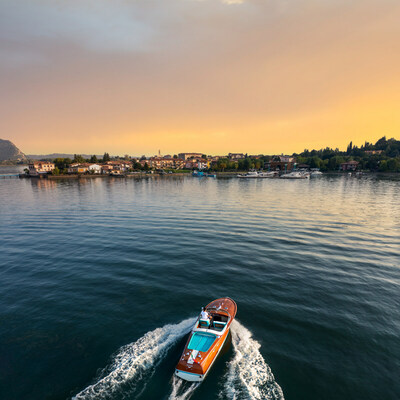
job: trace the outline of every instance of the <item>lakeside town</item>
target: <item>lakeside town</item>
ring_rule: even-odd
[[[284,174],[296,171],[316,171],[327,172],[331,171],[354,172],[370,171],[377,172],[400,172],[400,141],[383,137],[374,144],[366,142],[360,147],[354,146],[350,143],[345,152],[328,148],[321,150],[304,150],[301,154],[283,155],[266,155],[262,154],[250,155],[243,153],[231,153],[214,156],[196,152],[161,155],[161,150],[157,155],[150,157],[132,157],[128,155],[121,157],[111,157],[107,152],[101,157],[94,155],[86,159],[80,155],[74,155],[73,159],[69,158],[57,158],[50,160],[31,160],[25,170],[25,176],[36,177],[46,175],[58,176],[85,175],[100,175],[123,176],[136,173],[189,173],[195,171],[202,171],[210,173],[217,172],[269,171]]]
[[[107,154],[99,161],[95,155],[90,160],[80,160],[81,156],[76,155],[73,160],[67,159],[56,159],[52,161],[31,161],[25,171],[26,176],[35,177],[50,174],[54,176],[71,175],[99,175],[122,176],[131,173],[139,172],[152,173],[185,173],[201,171],[212,172],[210,171],[227,172],[268,169],[268,171],[291,172],[296,169],[304,171],[310,169],[310,165],[297,163],[295,157],[286,155],[273,156],[271,160],[266,161],[264,155],[257,155],[247,156],[242,153],[230,153],[226,156],[206,156],[200,153],[181,153],[176,156],[169,155],[135,159],[136,158],[110,159]],[[353,160],[339,164],[341,171],[356,171],[359,163]],[[312,168],[315,170],[320,168]]]

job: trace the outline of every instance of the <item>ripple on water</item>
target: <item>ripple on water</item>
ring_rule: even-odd
[[[159,327],[175,324],[198,311],[200,306],[215,297],[229,295],[238,302],[238,318],[256,345],[256,358],[271,368],[287,400],[316,399],[397,400],[400,396],[397,372],[400,368],[400,302],[398,294],[400,283],[400,206],[398,202],[399,181],[373,179],[355,180],[331,176],[308,182],[273,180],[246,182],[233,179],[202,180],[175,177],[155,178],[144,180],[91,180],[75,182],[19,180],[0,181],[0,338],[0,353],[6,367],[0,370],[0,398],[66,398],[93,383],[98,369],[104,367],[113,353],[128,343],[133,343]],[[216,398],[219,392],[230,398],[220,381],[228,376],[238,399],[246,393],[240,379],[242,361],[237,359],[241,347],[235,341],[204,383],[190,394],[191,398]],[[173,390],[170,377],[184,342],[170,346],[162,369],[151,377],[141,399],[168,398]],[[4,383],[21,382],[17,386]]]

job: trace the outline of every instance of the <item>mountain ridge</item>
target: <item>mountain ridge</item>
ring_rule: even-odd
[[[15,144],[8,140],[2,139],[0,139],[0,162],[3,161],[24,161],[27,159],[25,155]]]
[[[36,160],[42,160],[40,159],[46,160],[50,160],[58,158],[68,158],[73,159],[75,155],[76,154],[60,153],[52,153],[50,154],[29,154],[25,156],[29,159]],[[92,153],[91,155],[85,154],[78,154],[80,155],[84,158],[89,159],[92,157]],[[97,155],[95,156],[101,159],[104,155]]]

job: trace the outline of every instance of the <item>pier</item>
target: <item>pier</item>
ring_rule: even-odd
[[[19,178],[19,175],[21,174],[0,174],[0,179],[8,179]]]

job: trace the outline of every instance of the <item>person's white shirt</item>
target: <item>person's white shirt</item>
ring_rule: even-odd
[[[207,311],[203,310],[201,312],[201,319],[209,319],[209,315]]]

